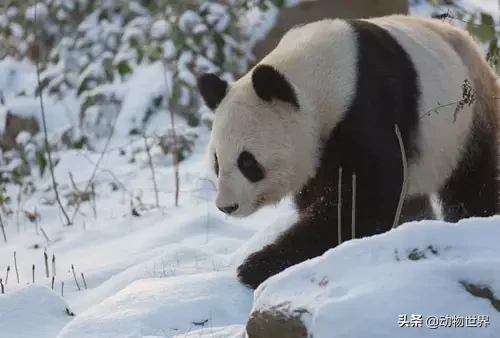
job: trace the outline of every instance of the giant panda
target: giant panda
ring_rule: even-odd
[[[378,234],[391,230],[403,184],[403,154],[395,125],[400,133],[407,163],[406,217],[403,221],[434,217],[428,198],[431,193],[440,198],[444,221],[455,222],[466,217],[484,217],[496,214],[499,208],[498,143],[500,89],[497,79],[470,35],[466,31],[438,19],[392,15],[367,19],[327,19],[295,27],[286,33],[276,47],[247,73],[236,81],[229,82],[212,73],[199,74],[198,88],[203,101],[215,113],[208,150],[210,166],[217,176],[216,206],[225,214],[236,217],[249,216],[264,206],[276,204],[286,196],[293,196],[299,219],[269,244],[248,256],[237,269],[238,280],[254,289],[268,278],[295,264],[320,255],[338,245],[337,220],[338,186],[345,197],[341,204],[342,240],[351,239],[352,173],[356,174],[355,226],[357,238]]]

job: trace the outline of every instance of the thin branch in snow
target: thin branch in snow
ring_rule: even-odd
[[[400,217],[405,197],[407,193],[408,179],[408,175],[407,160],[403,142],[401,134],[398,126],[396,123],[395,128],[395,132],[399,143],[401,154],[403,170],[403,178],[402,187],[398,204],[393,224],[392,228],[396,228],[399,222]]]

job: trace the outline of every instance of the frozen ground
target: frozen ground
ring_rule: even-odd
[[[161,208],[151,208],[155,201],[151,176],[146,157],[137,156],[134,164],[128,163],[134,148],[142,145],[142,139],[132,144],[118,132],[102,161],[95,179],[98,183],[95,213],[89,204],[84,205],[73,226],[64,228],[60,213],[54,205],[47,205],[36,195],[23,203],[26,210],[37,210],[42,217],[35,225],[21,215],[19,232],[12,217],[6,220],[8,244],[0,243],[0,276],[3,280],[5,294],[0,296],[0,337],[13,338],[196,337],[239,337],[253,303],[252,292],[238,284],[234,277],[234,268],[246,255],[262,246],[297,217],[286,200],[277,208],[268,208],[247,219],[237,220],[226,218],[214,207],[214,187],[204,176],[204,152],[209,133],[200,126],[200,135],[193,153],[181,166],[180,206],[174,207],[172,158],[153,153]],[[329,253],[327,257],[307,264],[304,274],[316,267],[321,268],[331,256],[337,264],[330,272],[347,271],[345,275],[330,275],[338,287],[330,290],[337,298],[323,303],[326,309],[335,308],[335,321],[365,337],[367,330],[380,329],[385,335],[378,337],[401,336],[403,331],[423,334],[422,330],[397,327],[397,314],[450,315],[490,315],[490,327],[465,330],[474,337],[498,337],[498,326],[492,323],[496,313],[489,301],[471,296],[454,284],[459,277],[468,277],[470,281],[487,283],[495,294],[500,293],[499,252],[493,239],[499,236],[492,220],[468,220],[456,235],[447,225],[414,224],[389,234],[344,245]],[[91,176],[100,154],[71,151],[64,153],[55,173],[60,185],[71,185],[69,172],[78,184],[86,182]],[[400,263],[390,259],[392,250],[408,248],[408,238],[418,237],[418,246],[434,244],[444,248],[451,244],[452,250],[428,261]],[[52,131],[56,131],[73,121],[66,113],[72,99],[68,96],[64,106],[51,106],[52,102],[46,99]],[[18,69],[16,87],[33,85],[34,68],[23,64]],[[295,296],[303,286],[302,272],[290,271],[299,290],[290,286],[276,293],[276,297]],[[274,301],[269,291],[281,284],[276,280],[259,296],[257,305]],[[38,108],[33,103],[20,100],[12,102],[17,113]],[[0,62],[0,75],[7,74],[12,65],[6,60]],[[357,314],[371,315],[368,303],[378,307],[371,319],[360,319]],[[491,3],[496,1],[477,1],[473,4],[487,4],[498,18],[498,10]],[[412,10],[418,15],[425,15],[429,10],[419,5]],[[448,332],[444,329],[424,331],[432,337]],[[110,184],[118,180],[122,185],[118,193],[111,190]],[[44,249],[47,253],[49,278],[45,276]],[[319,311],[316,330],[324,329]],[[371,268],[350,270],[350,266],[370,265]],[[140,216],[131,216],[131,201]],[[14,266],[14,251],[17,259],[19,284]],[[169,121],[158,119],[154,123],[168,125]],[[51,265],[55,256],[55,272]],[[14,197],[18,191],[9,191]],[[51,284],[54,273],[54,291]],[[378,310],[386,304],[388,309]]]

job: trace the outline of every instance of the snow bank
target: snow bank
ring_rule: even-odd
[[[237,282],[233,272],[214,272],[187,276],[158,279],[146,279],[134,282],[120,292],[81,314],[72,322],[65,327],[57,337],[62,338],[77,338],[134,337],[155,336],[170,337],[204,327],[224,326],[239,322],[248,315],[251,305],[251,291]],[[219,330],[224,334],[235,330],[231,328],[226,328]]]
[[[283,305],[282,311],[289,314],[294,310],[300,310],[302,320],[315,338],[339,338],[362,337],[378,338],[397,337],[446,337],[463,338],[500,337],[500,323],[497,319],[500,311],[500,248],[497,240],[500,236],[500,216],[486,219],[469,219],[453,224],[437,221],[428,221],[407,223],[395,230],[381,235],[346,242],[321,256],[290,268],[264,282],[256,291],[252,311],[265,311],[274,306]]]
[[[19,288],[15,282],[15,276],[10,275],[10,284],[7,284],[5,294],[0,294],[0,337],[11,338],[27,338],[40,337],[41,332],[44,337],[55,337],[62,327],[72,319],[71,312],[67,313],[68,306],[64,300],[57,294],[49,288],[35,284]],[[16,289],[12,289],[11,284],[16,285]]]
[[[232,325],[224,327],[217,327],[202,329],[190,332],[185,334],[176,335],[172,338],[245,338],[245,329],[244,325]]]

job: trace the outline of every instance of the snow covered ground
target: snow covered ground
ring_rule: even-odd
[[[38,194],[23,203],[26,210],[37,210],[41,219],[33,224],[21,215],[19,232],[13,216],[7,220],[7,243],[0,242],[0,277],[6,293],[0,296],[0,337],[12,338],[211,337],[240,337],[253,303],[253,293],[236,282],[234,269],[247,254],[259,248],[292,222],[296,216],[287,200],[275,208],[267,208],[244,220],[231,219],[224,216],[214,207],[214,187],[206,177],[204,162],[208,131],[200,126],[197,131],[200,135],[192,155],[180,166],[180,206],[174,207],[174,175],[171,158],[153,154],[161,208],[153,208],[155,197],[147,156],[136,156],[134,164],[129,161],[135,147],[143,145],[141,139],[132,144],[119,131],[102,160],[95,178],[98,182],[95,214],[90,204],[84,204],[72,227],[65,227],[57,207],[43,202]],[[300,299],[300,290],[315,290],[303,280],[304,273],[326,273],[331,281],[328,291],[334,297],[329,300],[322,299],[324,306],[311,323],[316,332],[324,332],[323,311],[332,311],[335,320],[332,324],[342,337],[383,337],[396,336],[443,337],[450,332],[456,338],[464,332],[475,337],[499,337],[498,312],[489,300],[474,297],[455,284],[459,278],[486,283],[500,299],[500,250],[494,244],[499,235],[495,225],[500,219],[466,220],[455,229],[443,224],[413,223],[387,234],[346,244],[305,265],[304,272],[293,270],[287,273],[294,282],[276,293],[270,291],[281,288],[280,279],[270,280],[268,288],[256,294],[257,307],[287,296]],[[489,316],[489,327],[466,330],[398,328],[398,314]],[[71,185],[70,173],[76,183],[87,182],[101,154],[73,150],[64,153],[55,171],[60,186]],[[413,246],[420,248],[432,244],[438,246],[443,254],[428,260],[399,262],[392,256],[395,249],[403,251]],[[72,98],[64,106],[50,107],[49,123],[53,132],[72,121],[63,117]],[[28,86],[34,82],[34,69],[24,64],[19,70],[16,86]],[[17,101],[17,111],[38,109],[35,104]],[[475,0],[474,4],[487,4],[496,18],[499,12],[490,0]],[[9,67],[8,60],[0,61],[0,84]],[[415,15],[425,15],[429,10],[420,5],[413,8]],[[109,187],[118,181],[122,184],[118,193]],[[157,118],[153,123],[169,125],[168,119]],[[45,249],[47,254],[49,278],[45,270]],[[133,216],[131,203],[140,216]],[[8,191],[14,197],[18,191]]]

